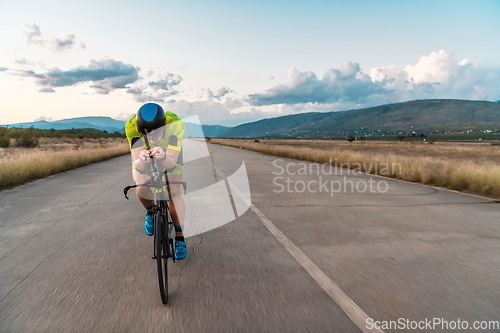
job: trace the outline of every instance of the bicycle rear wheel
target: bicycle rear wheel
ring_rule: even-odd
[[[166,305],[168,301],[168,243],[166,226],[166,222],[161,212],[157,212],[154,219],[155,251],[155,255],[157,263],[157,267],[159,286],[162,303]]]

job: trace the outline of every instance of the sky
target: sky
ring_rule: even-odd
[[[45,119],[55,120],[87,116],[106,116],[124,120],[133,115],[144,102],[155,102],[183,117],[199,116],[203,124],[235,125],[264,118],[307,112],[341,111],[418,99],[445,98],[498,101],[500,94],[500,1],[384,1],[292,1],[200,1],[145,0],[134,2],[114,1],[0,0],[0,95],[1,125]]]

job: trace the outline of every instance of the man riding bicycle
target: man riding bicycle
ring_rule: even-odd
[[[174,182],[182,182],[183,174],[182,145],[185,129],[184,122],[173,112],[165,112],[162,107],[155,103],[146,103],[138,110],[137,114],[131,117],[125,124],[125,130],[132,157],[132,174],[135,184],[147,183],[151,178],[148,173],[152,157],[156,160],[157,166],[165,170],[166,180]],[[168,193],[171,202],[170,211],[175,227],[176,234],[175,241],[175,260],[183,260],[187,255],[187,249],[183,234],[183,230],[185,211],[185,205],[180,184],[169,184]],[[153,210],[153,194],[150,188],[144,187],[136,187],[136,195],[147,211],[144,224],[144,230],[147,235],[152,236],[154,232],[152,208]]]

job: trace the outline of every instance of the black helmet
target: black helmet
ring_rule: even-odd
[[[137,122],[137,129],[141,134],[145,135],[161,127],[165,126],[166,122],[165,112],[161,106],[155,103],[146,103],[138,110],[136,118]]]

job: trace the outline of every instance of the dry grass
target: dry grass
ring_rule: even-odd
[[[41,138],[40,143],[40,147],[34,148],[6,148],[0,149],[0,190],[13,187],[24,183],[49,176],[56,173],[69,170],[100,161],[127,154],[129,150],[125,139],[95,139]]]
[[[257,143],[253,140],[211,139],[214,143],[247,149],[271,155],[321,163],[330,163],[337,166],[354,168],[361,171],[415,182],[444,187],[451,189],[488,196],[494,198],[500,198],[500,147],[483,143],[436,143],[432,145],[420,142],[383,142],[379,141],[357,142],[352,143],[341,141],[315,140],[261,140]]]

